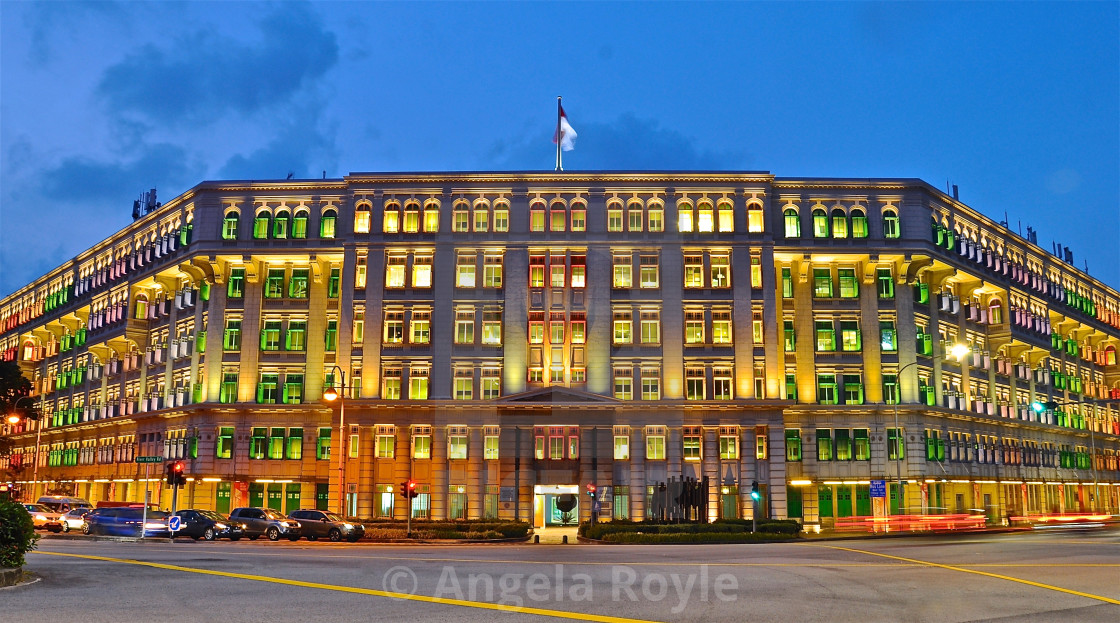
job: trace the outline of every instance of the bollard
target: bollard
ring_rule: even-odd
[[[567,544],[568,542],[568,536],[563,534],[562,541],[563,544]]]
[[[534,543],[538,544],[540,543],[540,539],[539,534],[535,534],[537,535],[534,535]]]

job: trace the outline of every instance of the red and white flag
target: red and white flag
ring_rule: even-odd
[[[553,138],[553,143],[558,143],[563,151],[570,151],[574,149],[574,142],[578,135],[569,123],[562,106],[559,106],[559,120],[558,127]]]

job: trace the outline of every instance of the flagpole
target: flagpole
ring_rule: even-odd
[[[560,95],[557,99],[557,119],[555,137],[556,135],[556,171],[562,171],[562,155],[561,146],[563,139],[561,132],[561,114],[562,108]]]

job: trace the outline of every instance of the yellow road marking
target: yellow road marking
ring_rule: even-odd
[[[1056,586],[1009,576],[955,566],[890,555],[881,553],[838,546],[819,544],[804,544],[809,546],[833,549],[886,558],[911,563],[915,563],[932,567],[995,578],[1079,596],[1112,604],[1120,605],[1120,600],[1110,598]]]
[[[653,621],[539,608],[498,604],[412,594],[338,585],[302,581],[271,577],[173,565],[129,559],[123,559],[90,555],[55,552],[34,551],[35,554],[69,557],[143,566],[169,570],[241,579],[309,588],[400,599],[439,604],[549,617],[606,623],[658,623]]]

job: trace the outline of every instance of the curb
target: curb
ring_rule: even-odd
[[[23,578],[23,572],[22,568],[7,568],[3,569],[0,569],[0,588],[14,586],[19,583]]]

